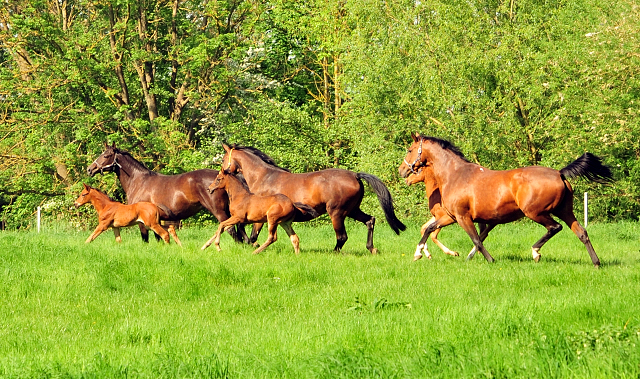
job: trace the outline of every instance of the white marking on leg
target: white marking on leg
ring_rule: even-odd
[[[422,255],[421,250],[422,252],[423,245],[418,245],[416,251],[414,255],[414,261],[418,260],[422,258]]]
[[[540,248],[532,248],[532,253],[533,259],[536,263],[539,262],[540,258],[541,258],[541,254],[539,254],[539,252]]]
[[[475,255],[477,251],[477,247],[475,246],[474,246],[468,255],[467,260],[472,260]]]

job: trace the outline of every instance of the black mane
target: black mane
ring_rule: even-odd
[[[150,170],[141,162],[137,160],[128,152],[117,148],[113,148],[114,152],[122,156],[124,156],[130,158],[130,162],[132,166],[132,168],[137,169],[144,171],[148,171],[152,173],[156,173],[155,172]]]
[[[446,140],[435,137],[425,136],[420,135],[419,138],[424,141],[432,142],[438,144],[442,148],[450,151],[463,160],[467,162],[471,163],[464,155],[457,146]]]
[[[246,151],[253,154],[259,158],[264,162],[276,168],[287,172],[291,172],[290,170],[282,167],[278,166],[272,158],[260,150],[254,147],[238,145],[236,144],[231,144],[230,146],[232,149]]]

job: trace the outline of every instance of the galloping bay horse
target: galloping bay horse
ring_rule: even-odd
[[[105,150],[87,169],[89,175],[93,176],[98,173],[109,172],[114,172],[117,176],[127,197],[127,203],[131,204],[144,201],[154,203],[160,210],[160,216],[162,220],[177,221],[191,217],[204,207],[215,216],[220,222],[229,218],[228,207],[228,198],[225,190],[219,190],[209,193],[208,186],[214,181],[218,174],[217,170],[202,169],[176,175],[164,175],[151,171],[125,151],[116,148],[115,143],[111,146],[105,143]],[[143,241],[148,242],[148,232],[144,225],[139,225]],[[238,242],[244,240],[233,230],[229,230],[229,234]],[[173,225],[169,225],[169,230],[173,229]],[[240,234],[245,235],[242,229]]]
[[[367,249],[373,254],[378,253],[373,244],[373,237],[375,218],[363,212],[360,207],[364,194],[363,179],[371,186],[377,196],[389,225],[396,234],[407,228],[395,215],[392,198],[384,183],[376,176],[362,172],[358,173],[342,169],[329,169],[313,172],[296,174],[277,166],[271,158],[256,148],[248,147],[223,145],[225,152],[223,159],[222,168],[233,174],[241,172],[251,191],[259,195],[283,194],[293,201],[309,205],[320,215],[326,213],[330,216],[337,239],[335,250],[339,251],[348,239],[344,222],[347,216],[365,224],[368,228]],[[314,216],[298,214],[294,221],[298,222],[311,220]]]
[[[121,242],[120,229],[122,227],[132,226],[136,224],[142,224],[151,229],[160,236],[167,243],[169,243],[169,234],[160,224],[159,210],[154,204],[147,202],[140,202],[130,205],[126,205],[112,200],[105,194],[98,190],[83,183],[84,189],[74,203],[76,208],[87,203],[91,203],[97,212],[99,221],[98,225],[95,230],[88,238],[85,242],[89,243],[99,236],[103,232],[112,227],[117,243]],[[177,244],[181,245],[174,230],[172,234]]]
[[[277,240],[277,229],[278,225],[282,226],[290,238],[296,254],[299,254],[299,239],[291,225],[297,212],[314,217],[319,216],[313,208],[301,203],[293,203],[286,195],[279,194],[262,196],[252,194],[242,181],[221,169],[216,179],[208,188],[212,192],[217,189],[225,189],[229,197],[230,218],[220,223],[215,235],[203,246],[202,251],[213,243],[220,252],[220,234],[224,229],[240,223],[268,223],[268,239],[252,253],[257,254]]]
[[[493,262],[493,258],[482,244],[483,237],[496,225],[514,221],[525,216],[542,225],[547,229],[547,233],[531,247],[534,261],[538,262],[540,258],[539,249],[563,228],[552,216],[556,216],[566,223],[585,246],[595,267],[599,267],[600,263],[586,231],[577,221],[573,212],[573,190],[567,179],[583,177],[591,181],[602,183],[612,182],[613,177],[609,168],[601,163],[601,159],[588,152],[560,170],[537,166],[533,166],[503,171],[493,171],[468,161],[458,149],[448,141],[412,133],[413,142],[399,170],[400,175],[405,178],[423,166],[432,167],[440,189],[442,205],[448,215],[440,217],[426,228],[417,249],[422,249],[429,235],[433,231],[456,222],[467,232],[476,247],[489,262]],[[482,232],[483,236],[479,236],[473,224],[475,222],[487,223],[488,227]],[[468,258],[473,258],[473,252]]]

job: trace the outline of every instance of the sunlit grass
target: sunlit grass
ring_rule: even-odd
[[[47,229],[42,233],[0,232],[0,377],[364,377],[637,377],[640,373],[640,259],[638,238],[640,225],[633,223],[589,225],[590,236],[603,264],[599,270],[594,269],[584,247],[567,227],[542,249],[542,262],[533,264],[529,247],[545,233],[543,227],[526,222],[497,227],[485,243],[497,263],[488,265],[480,255],[471,261],[444,255],[430,243],[433,259],[411,263],[420,224],[411,224],[408,231],[396,237],[384,223],[376,227],[375,243],[382,253],[372,257],[365,248],[366,228],[353,222],[347,226],[350,238],[341,253],[332,252],[336,239],[330,225],[294,225],[301,239],[301,254],[296,256],[285,233],[279,232],[280,239],[258,256],[251,255],[252,247],[235,244],[228,235],[222,235],[222,251],[199,249],[213,233],[213,228],[179,230],[184,247],[153,242],[145,245],[134,228],[123,233],[123,244],[117,245],[110,230],[88,246],[83,243],[89,233]],[[450,226],[439,235],[442,241],[465,256],[472,244],[458,226]]]

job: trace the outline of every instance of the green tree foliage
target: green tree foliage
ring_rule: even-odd
[[[534,2],[485,0],[471,1],[401,0],[388,1],[250,0],[208,1],[204,0],[139,1],[8,0],[0,10],[0,205],[11,226],[23,224],[37,204],[48,201],[51,209],[65,212],[80,182],[89,180],[84,169],[101,151],[105,140],[116,142],[154,170],[170,174],[213,165],[220,160],[222,141],[254,145],[274,157],[277,162],[299,172],[333,166],[378,174],[391,187],[401,214],[426,215],[420,186],[408,188],[396,174],[412,131],[443,137],[459,145],[469,159],[496,170],[535,164],[561,168],[587,150],[602,157],[614,168],[617,183],[609,188],[576,182],[575,189],[592,193],[594,216],[604,219],[635,219],[640,211],[639,158],[640,44],[638,37],[640,6],[629,0],[605,4],[592,0]],[[118,198],[120,189],[112,174],[91,179]]]

